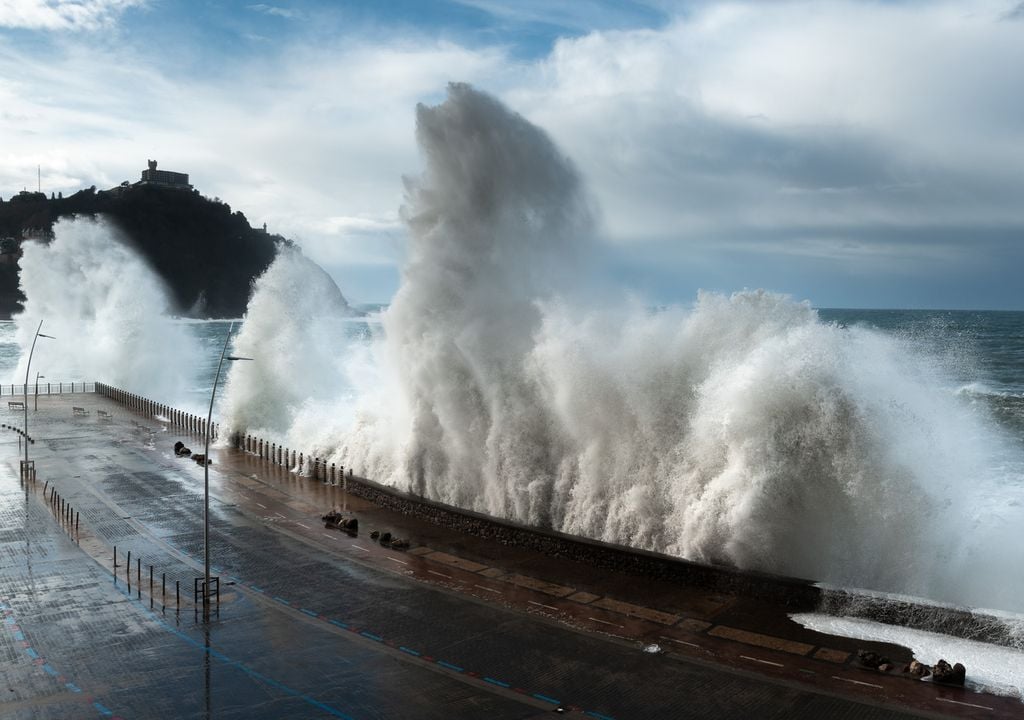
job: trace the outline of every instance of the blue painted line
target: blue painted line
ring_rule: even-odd
[[[383,638],[372,633],[363,630],[360,634],[365,637],[372,639],[378,642],[383,642]]]
[[[544,695],[535,692],[532,696],[537,699],[556,705],[560,705],[561,703],[560,701]]]
[[[25,639],[24,635],[22,631],[18,631],[14,633],[14,638],[18,641],[24,641]]]
[[[39,657],[38,654],[33,648],[30,647],[25,649],[26,652],[31,658],[36,659]]]
[[[15,625],[16,621],[14,617],[13,616],[9,616],[4,619],[5,624],[10,625]]]
[[[237,660],[231,658],[206,646],[202,643],[169,625],[153,613],[149,613],[152,618],[169,632],[202,651],[207,653],[228,665],[238,669],[250,677],[255,679],[279,690],[286,694],[296,697],[330,715],[347,720],[354,720],[350,716],[343,713],[335,708],[317,700],[276,680],[256,671]]]
[[[599,719],[597,720],[615,720],[614,718],[592,711],[587,711],[583,714]]]
[[[314,611],[308,609],[302,608],[301,612],[315,618],[319,616],[319,614]]]
[[[458,672],[464,672],[464,669],[458,666],[448,663],[444,661],[438,660],[436,664]]]
[[[253,585],[248,586],[253,590],[257,592],[263,593],[265,591],[260,587]]]
[[[399,649],[403,652],[417,657],[422,656],[420,652],[413,650],[404,646],[400,646]]]
[[[340,621],[334,620],[330,620],[329,623],[344,629],[348,629],[349,628],[349,624]]]
[[[75,693],[80,693],[83,691],[77,685],[71,682],[67,682],[69,683],[65,683],[65,687]]]
[[[490,677],[483,677],[484,681],[502,687],[506,688],[510,687],[510,684]]]
[[[273,599],[274,600],[280,603],[291,606],[291,603],[287,600],[278,596],[274,596]]]
[[[106,716],[112,716],[113,712],[97,701],[93,703],[94,708],[102,714]]]
[[[57,676],[59,674],[55,668],[51,664],[47,663],[47,664],[43,665],[43,670],[49,674],[53,676]]]

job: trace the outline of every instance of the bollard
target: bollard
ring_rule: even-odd
[[[162,573],[162,598],[166,599],[166,573]]]
[[[126,578],[128,586],[130,592],[130,569],[131,553],[129,550],[126,563]]]
[[[180,581],[176,581],[176,605],[179,610],[180,608]]]
[[[116,582],[116,578],[117,556],[117,548],[115,544],[114,549],[114,563],[115,573],[114,571],[115,580]]]
[[[332,463],[330,473],[330,481],[332,485],[336,485],[336,480],[335,463]]]
[[[76,510],[75,515],[75,527],[76,533],[78,532],[79,528],[79,514]]]

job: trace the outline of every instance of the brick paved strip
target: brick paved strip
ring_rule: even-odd
[[[511,574],[502,578],[502,579],[519,586],[538,591],[557,597],[565,597],[574,593],[575,588],[558,585],[527,576],[515,574]]]
[[[486,565],[467,560],[459,557],[438,551],[435,551],[423,556],[433,561],[452,567],[466,570],[470,572],[477,572],[486,568]]]
[[[592,607],[597,607],[630,616],[632,616],[666,625],[672,625],[679,621],[679,616],[628,603],[607,598],[604,598],[593,603]]]
[[[708,631],[708,635],[719,637],[747,644],[798,655],[806,655],[814,649],[813,645],[787,640],[771,636],[719,625]]]

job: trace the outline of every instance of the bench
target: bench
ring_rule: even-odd
[[[74,406],[72,407],[73,415],[80,416],[80,415],[84,416],[89,414],[87,410],[82,407]]]
[[[104,410],[99,409],[95,412],[97,412],[97,416],[101,418],[101,419],[110,420],[112,419],[112,415],[108,412]]]
[[[23,401],[9,401],[8,404],[10,410],[18,409],[23,410],[25,409],[25,405]]]

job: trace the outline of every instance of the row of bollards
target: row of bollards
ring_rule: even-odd
[[[147,565],[148,569],[149,596],[151,610],[155,605],[155,565]],[[141,558],[136,555],[135,568],[135,582],[137,599],[141,599],[142,583],[142,566]],[[125,578],[130,596],[132,589],[132,554],[129,550],[124,566],[125,570]],[[168,609],[167,598],[167,573],[161,573],[161,589],[162,610]],[[122,566],[118,562],[118,550],[116,544],[113,549],[113,574],[116,585],[118,577],[118,568]],[[180,580],[175,580],[175,597],[174,601],[176,611],[180,611],[181,605]]]
[[[310,477],[328,484],[336,485],[346,479],[345,468],[334,463],[328,464],[326,460],[318,457],[307,458],[302,454],[278,444],[269,442],[249,434],[238,433],[234,439],[235,447],[279,466],[291,469],[299,475],[308,472]],[[349,468],[347,478],[353,478],[353,470]]]
[[[128,408],[147,415],[164,417],[171,426],[182,428],[189,432],[201,435],[205,435],[207,427],[207,420],[201,417],[117,388],[101,383],[96,383],[96,392],[112,399],[124,405]],[[210,423],[210,438],[217,438],[220,428],[219,423]]]
[[[47,480],[43,490],[44,498],[47,498],[47,490],[49,490],[49,494],[48,498],[51,509],[55,516],[60,518],[61,523],[68,531],[70,535],[73,529],[74,539],[78,541],[79,525],[79,512],[75,510],[65,498],[57,492],[56,487],[49,487]]]
[[[233,439],[234,446],[278,466],[286,468],[300,475],[307,474],[312,478],[332,485],[343,484],[347,487],[347,480],[354,477],[353,470],[349,467],[347,477],[344,467],[318,457],[307,457],[302,453],[248,434],[236,433]],[[207,423],[206,419],[187,413],[130,392],[101,383],[95,383],[96,392],[112,399],[138,412],[166,417],[170,424],[197,434],[205,434]],[[210,423],[211,438],[218,437],[220,427],[219,423]]]

